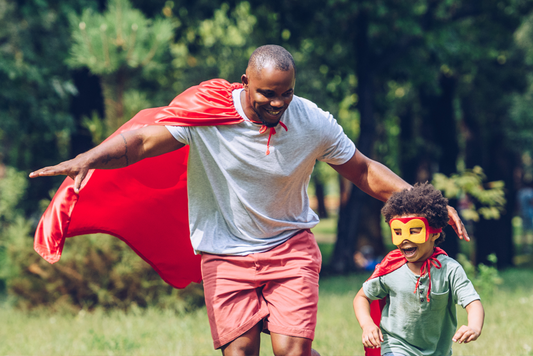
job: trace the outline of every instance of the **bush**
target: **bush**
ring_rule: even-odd
[[[488,259],[491,263],[490,267],[481,263],[476,267],[468,260],[466,256],[462,254],[458,254],[457,259],[464,269],[467,275],[474,285],[479,294],[486,298],[492,295],[498,285],[502,283],[502,280],[496,267],[497,258],[495,254],[488,255]]]
[[[19,199],[23,196],[26,185],[24,174],[8,168],[5,178],[0,181],[0,274],[0,279],[5,287],[11,303],[23,309],[28,309],[40,306],[77,311],[81,309],[90,309],[98,307],[127,309],[133,306],[145,307],[149,305],[162,307],[180,312],[187,311],[203,305],[203,291],[201,285],[193,284],[182,290],[175,289],[164,282],[154,270],[119,239],[105,235],[91,235],[76,237],[72,240],[66,241],[69,245],[60,261],[52,266],[33,251],[32,225],[16,208]]]

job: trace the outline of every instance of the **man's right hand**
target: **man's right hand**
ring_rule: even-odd
[[[76,193],[80,193],[79,192],[81,185],[89,170],[89,165],[85,162],[83,162],[87,160],[82,156],[88,153],[80,155],[75,158],[58,164],[59,165],[45,167],[38,170],[30,173],[28,177],[33,178],[51,176],[64,175],[68,176],[74,180],[74,189]]]
[[[79,155],[75,158],[61,163],[57,165],[42,168],[30,173],[29,178],[62,175],[66,175],[70,177],[74,180],[74,191],[78,193],[87,174],[90,169],[112,169],[125,167],[137,162],[145,158],[152,157],[176,150],[184,146],[184,144],[177,141],[170,133],[166,127],[153,125],[155,126],[147,126],[136,130],[124,132],[119,134],[88,151]]]

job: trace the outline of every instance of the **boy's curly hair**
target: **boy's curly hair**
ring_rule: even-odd
[[[400,192],[393,194],[385,204],[381,211],[388,224],[393,217],[407,215],[418,215],[426,218],[430,226],[436,228],[444,228],[448,223],[449,219],[447,207],[449,201],[434,186],[427,182],[415,184],[413,188],[404,190]],[[445,240],[445,235],[443,231],[439,237],[435,242],[436,246]]]

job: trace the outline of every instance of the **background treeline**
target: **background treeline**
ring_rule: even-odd
[[[297,94],[332,112],[363,153],[386,164],[410,183],[434,180],[456,206],[461,201],[473,240],[471,257],[474,263],[488,263],[488,256],[495,253],[500,268],[511,266],[514,260],[513,229],[517,190],[533,177],[531,154],[533,139],[532,86],[531,67],[533,63],[533,2],[525,0],[424,0],[402,1],[289,0],[279,2],[196,0],[171,1],[81,0],[0,0],[0,235],[0,293],[18,296],[19,305],[72,305],[90,308],[96,305],[127,307],[131,303],[168,305],[168,296],[179,294],[186,300],[181,308],[199,303],[201,291],[197,286],[184,291],[171,291],[149,267],[137,261],[120,241],[106,237],[77,238],[75,243],[70,243],[61,262],[51,267],[31,251],[32,236],[36,223],[62,178],[27,180],[28,171],[73,157],[97,144],[140,109],[164,105],[189,86],[217,76],[238,83],[249,56],[257,46],[269,43],[284,45],[294,56],[297,64]],[[354,271],[354,251],[363,244],[370,244],[378,254],[385,252],[379,211],[382,205],[339,179],[341,195],[337,239],[330,264],[323,269],[336,274]],[[337,176],[320,163],[312,176],[321,215],[327,214],[321,197]],[[459,251],[458,240],[449,228],[445,249],[453,256]]]

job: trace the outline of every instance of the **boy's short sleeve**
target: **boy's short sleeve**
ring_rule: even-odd
[[[462,307],[465,308],[467,305],[476,300],[480,300],[480,296],[476,291],[472,283],[468,278],[465,271],[459,263],[456,263],[452,272],[450,275],[451,277],[451,285],[454,301]]]
[[[368,280],[363,283],[363,290],[365,294],[370,300],[374,300],[381,299],[387,296],[389,292],[385,285],[382,282],[382,277],[379,277]]]

